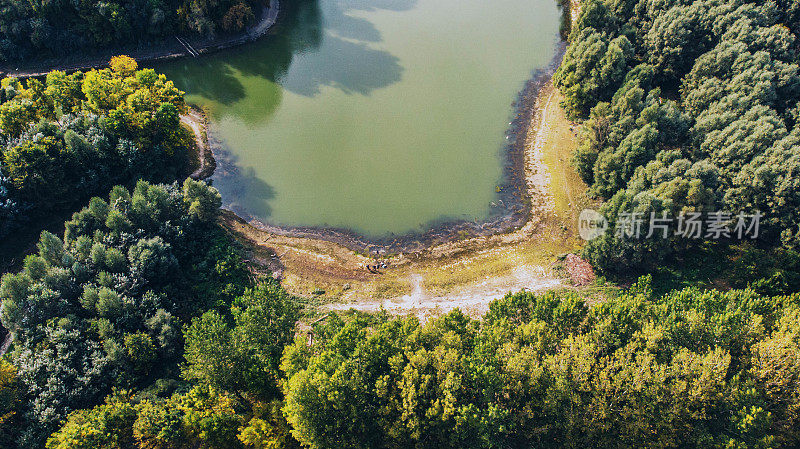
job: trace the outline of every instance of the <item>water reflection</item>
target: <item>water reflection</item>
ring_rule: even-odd
[[[377,9],[404,10],[412,8],[417,0],[379,0],[371,3],[358,0],[326,1],[321,4],[319,0],[294,0],[281,3],[281,15],[277,24],[270,34],[256,42],[198,58],[188,58],[156,66],[171,79],[194,100],[209,106],[213,121],[218,122],[225,118],[236,118],[254,129],[269,121],[283,100],[284,91],[313,98],[326,86],[338,89],[347,94],[369,95],[372,91],[400,81],[403,70],[398,58],[373,46],[382,41],[381,34],[370,21],[350,14],[359,10],[372,11]],[[269,203],[275,196],[275,189],[260,178],[252,167],[242,168],[238,157],[222,142],[216,142],[217,169],[213,178],[225,201],[225,207],[246,218],[268,218],[273,213]]]
[[[475,219],[486,216],[503,174],[499,155],[511,102],[532,68],[550,61],[550,43],[556,35],[558,12],[553,0],[534,0],[535,7],[529,7],[530,0],[505,0],[487,12],[484,0],[284,0],[278,26],[258,42],[199,58],[178,60],[158,67],[187,92],[187,100],[207,107],[211,114],[211,139],[218,138],[218,165],[213,181],[222,194],[225,207],[243,216],[274,224],[305,226],[336,226],[372,236],[409,232],[441,216]]]
[[[338,2],[326,2],[322,10],[319,0],[300,0],[281,3],[281,16],[278,23],[268,36],[254,43],[195,59],[186,58],[175,62],[160,64],[156,68],[164,73],[189,95],[195,95],[223,107],[211,107],[216,119],[231,115],[251,125],[265,123],[282,101],[283,90],[309,97],[317,95],[323,86],[333,87],[349,94],[369,95],[372,91],[400,81],[403,69],[398,58],[371,45],[381,41],[380,32],[367,20],[346,14],[356,10],[373,10],[377,8],[400,10],[412,8],[416,0],[384,0],[369,4],[359,0],[346,0]],[[256,77],[266,81],[245,85],[243,77]]]
[[[224,207],[232,211],[241,217],[247,220],[269,217],[272,213],[272,209],[269,203],[275,196],[275,189],[257,176],[253,168],[241,168],[236,155],[222,142],[215,142],[215,155],[217,166],[213,176],[214,186],[219,190],[224,202]]]

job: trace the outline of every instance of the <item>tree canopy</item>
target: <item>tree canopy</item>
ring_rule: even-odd
[[[457,310],[424,325],[414,317],[360,316],[344,320],[334,315],[316,329],[313,345],[301,338],[285,350],[282,367],[287,375],[285,411],[294,436],[309,448],[491,448],[570,447],[615,448],[796,447],[800,435],[797,431],[800,325],[800,296],[766,297],[747,289],[726,292],[685,289],[659,297],[653,294],[645,277],[623,295],[591,308],[575,292],[518,293],[493,302],[482,321],[470,319]]]
[[[215,222],[220,195],[205,183],[187,179],[183,185],[155,185],[140,181],[132,191],[116,186],[106,200],[95,197],[66,223],[63,238],[44,231],[38,244],[38,253],[26,257],[22,271],[4,274],[0,283],[3,326],[13,332],[15,340],[11,359],[23,388],[25,400],[17,417],[25,424],[19,437],[20,447],[40,447],[43,441],[71,411],[94,406],[115,388],[144,389],[159,379],[177,379],[180,372],[178,365],[183,356],[182,327],[192,317],[214,308],[225,310],[250,284],[250,277],[231,243]]]
[[[763,215],[759,240],[766,245],[796,249],[800,240],[796,219],[800,213],[798,117],[800,98],[797,1],[752,2],[747,0],[640,1],[586,0],[570,38],[571,44],[554,80],[565,96],[564,106],[571,117],[582,120],[579,147],[574,156],[575,166],[595,197],[607,200],[601,211],[612,222],[623,212],[651,215],[722,211]],[[593,264],[608,272],[623,272],[657,262],[693,246],[693,242],[671,240],[658,242],[623,239],[610,233],[587,244],[585,254]]]
[[[75,54],[105,48],[147,45],[177,34],[183,35],[206,36],[227,32],[239,31],[251,23],[264,6],[264,2],[252,0],[200,0],[114,1],[49,2],[41,4],[17,0],[1,0],[0,5],[0,61],[12,61]]]
[[[101,194],[117,183],[132,185],[139,179],[170,183],[187,169],[189,150],[195,145],[192,133],[180,124],[179,114],[187,111],[182,92],[163,76],[150,69],[138,69],[135,60],[124,56],[112,59],[110,68],[69,74],[57,71],[49,73],[44,82],[32,78],[24,81],[13,78],[3,79],[0,91],[0,237],[25,218],[38,217],[42,212],[69,211],[95,194]]]
[[[707,291],[691,288],[655,295],[646,276],[625,292],[590,308],[581,292],[562,290],[538,294],[519,292],[494,301],[481,320],[472,319],[457,310],[423,324],[416,317],[391,317],[386,314],[332,313],[284,348],[280,366],[283,397],[265,395],[261,384],[230,380],[248,378],[249,365],[233,360],[240,352],[225,343],[218,350],[196,343],[198,333],[210,336],[242,332],[272,343],[277,327],[259,326],[248,332],[242,318],[231,321],[206,314],[187,329],[187,377],[198,381],[191,388],[158,397],[119,390],[96,407],[73,412],[47,442],[48,449],[110,448],[317,448],[580,448],[789,448],[798,446],[800,360],[800,296],[766,296],[750,290]],[[288,298],[270,287],[252,290],[236,301],[259,309],[254,315],[269,316],[254,297],[272,298],[279,306]],[[254,372],[273,363],[274,350],[255,349],[251,354],[268,355],[266,364],[250,358]],[[224,363],[197,358],[201,352]]]

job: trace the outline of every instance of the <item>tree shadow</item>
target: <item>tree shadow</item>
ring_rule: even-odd
[[[403,69],[399,64],[399,59],[387,52],[372,49],[365,45],[326,35],[323,49],[312,58],[301,58],[296,61],[292,71],[279,82],[287,91],[308,97],[312,97],[320,93],[322,87],[334,87],[347,94],[357,93],[363,95],[368,95],[374,90],[385,87],[400,81]]]
[[[326,14],[325,21],[326,29],[335,36],[342,38],[364,42],[377,43],[382,40],[381,33],[372,23],[365,19],[351,16],[343,13],[341,9],[336,9],[329,14]]]
[[[385,51],[369,46],[382,40],[380,33],[369,20],[348,15],[348,11],[385,9],[399,11],[411,9],[418,0],[377,0],[374,4],[361,0],[324,1],[321,5],[320,0],[300,0],[281,4],[281,17],[269,35],[255,42],[197,58],[188,58],[155,65],[156,69],[164,74],[189,95],[198,95],[224,106],[219,114],[227,115],[231,114],[250,124],[266,121],[281,103],[282,95],[261,91],[265,89],[281,89],[308,97],[316,96],[324,86],[337,88],[348,94],[368,95],[374,90],[388,86],[401,80],[403,69],[398,58]],[[246,106],[240,111],[232,106],[250,97],[258,97],[258,114],[252,114],[254,108]],[[241,76],[261,78],[278,86],[261,86],[243,85]]]
[[[190,60],[185,57],[182,62],[170,63],[168,67],[156,67],[157,71],[165,74],[169,80],[173,81],[177,87],[189,94],[194,94],[202,96],[224,105],[230,105],[244,98],[246,94],[244,87],[235,76],[231,67],[225,64],[221,64],[211,60]],[[197,72],[208,74],[213,74],[213,76],[196,76]]]
[[[294,55],[314,51],[320,47],[323,33],[322,18],[317,0],[299,0],[281,5],[281,12],[279,22],[267,35],[257,41],[194,58],[182,58],[178,60],[152,64],[158,73],[163,73],[188,95],[197,95],[227,107],[243,100],[249,95],[239,75],[256,76],[274,82],[283,78],[291,64]],[[264,115],[269,116],[280,103],[279,95],[276,101],[264,102]]]
[[[350,9],[369,11],[381,10],[388,10],[398,12],[410,10],[416,5],[417,0],[343,0],[341,3],[346,5]]]
[[[281,3],[281,15],[277,24],[267,36],[255,42],[197,58],[189,58],[156,65],[156,70],[163,73],[189,95],[201,96],[220,106],[211,108],[212,122],[229,115],[250,126],[268,121],[280,105],[285,91],[312,98],[327,86],[349,94],[369,95],[373,91],[400,81],[403,71],[399,59],[388,52],[374,47],[382,38],[380,31],[368,20],[349,13],[356,11],[372,11],[378,9],[400,11],[412,8],[417,0],[377,0],[373,3],[362,0],[297,0]],[[258,177],[253,169],[241,167],[239,158],[221,141],[214,143],[217,167],[212,179],[222,195],[224,207],[247,219],[268,219],[272,214],[271,202],[275,197],[275,189]],[[213,140],[213,122],[209,137]]]
[[[324,7],[324,22],[327,29],[338,37],[360,41],[376,43],[381,41],[381,35],[374,25],[366,19],[349,15],[350,11],[368,11],[386,10],[398,12],[410,10],[416,5],[417,0],[377,0],[373,1],[363,0],[340,0],[335,2],[325,2]]]
[[[268,202],[276,197],[274,188],[258,177],[253,168],[241,168],[239,164],[239,158],[228,149],[223,143],[214,142],[215,150],[214,154],[217,166],[212,177],[213,184],[219,191],[223,200],[223,207],[232,211],[244,219],[249,221],[253,219],[263,220],[271,216],[272,209]]]

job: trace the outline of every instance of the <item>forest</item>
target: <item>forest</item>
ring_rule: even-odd
[[[112,58],[109,68],[69,74],[59,71],[50,72],[45,80],[4,78],[0,90],[0,238],[21,225],[35,220],[43,214],[74,210],[94,195],[105,193],[117,183],[130,184],[142,179],[158,182],[171,182],[187,171],[189,154],[195,144],[193,133],[180,125],[179,115],[186,111],[183,93],[163,76],[150,69],[139,70],[135,61],[127,57]]]
[[[749,290],[705,291],[693,287],[655,295],[648,276],[610,300],[595,305],[576,290],[510,294],[490,304],[489,312],[478,321],[456,310],[424,324],[415,317],[392,317],[386,314],[330,313],[303,333],[295,327],[302,304],[273,281],[251,276],[229,240],[213,222],[219,202],[218,194],[204,183],[188,180],[182,187],[139,183],[133,191],[114,187],[107,200],[95,198],[68,223],[63,238],[43,232],[38,253],[27,258],[23,269],[2,279],[3,322],[18,333],[17,348],[0,372],[0,442],[5,448],[184,448],[366,448],[695,447],[746,448],[794,447],[799,443],[800,397],[800,295],[767,296]],[[186,231],[207,237],[193,240]]]
[[[240,31],[252,22],[266,4],[262,1],[250,0],[188,0],[58,1],[34,2],[15,0],[1,0],[0,5],[0,61],[17,61],[67,55],[80,55],[93,50],[119,47],[132,48],[151,45],[165,38],[177,35],[212,36],[219,33]]]
[[[554,78],[569,116],[579,123],[579,146],[572,161],[612,226],[621,213],[761,212],[763,231],[734,262],[707,257],[735,239],[713,242],[706,238],[629,239],[609,232],[585,244],[583,255],[606,276],[626,274],[618,286],[601,277],[593,287],[512,293],[491,302],[485,315],[473,318],[457,309],[432,319],[376,313],[310,311],[309,299],[290,294],[221,222],[221,193],[210,183],[185,178],[195,139],[179,118],[187,109],[183,94],[170,80],[124,56],[112,59],[108,68],[69,74],[56,70],[42,79],[3,79],[0,88],[0,240],[54,212],[72,213],[58,232],[41,231],[34,249],[0,277],[0,322],[14,337],[8,353],[0,357],[0,448],[6,449],[575,448],[794,448],[800,445],[800,230],[796,224],[800,203],[800,0],[586,0],[570,33],[570,46]],[[5,3],[1,11],[2,52],[19,58],[31,52],[68,52],[184,31],[205,33],[244,25],[254,3],[156,3]],[[680,265],[694,255],[731,271],[720,289],[656,285],[653,275],[637,276],[662,264]]]
[[[645,217],[722,211],[731,215],[762,213],[757,245],[796,251],[800,237],[795,218],[800,215],[800,79],[798,43],[800,28],[800,1],[786,0],[760,2],[716,0],[674,1],[588,0],[571,33],[569,49],[553,81],[566,96],[564,106],[571,117],[582,121],[579,146],[573,162],[594,197],[605,201],[601,210],[613,230],[620,213],[638,213]],[[621,273],[675,259],[702,246],[706,236],[694,239],[674,236],[664,239],[620,238],[611,232],[588,243],[583,254],[596,266],[610,273]]]
[[[221,200],[217,191],[204,183],[187,179],[183,184],[157,185],[140,180],[132,191],[117,185],[105,199],[95,197],[66,223],[63,238],[43,231],[36,253],[25,258],[21,271],[4,275],[0,287],[3,325],[14,333],[13,369],[5,366],[5,374],[12,373],[16,387],[11,387],[5,377],[4,389],[19,388],[17,393],[2,396],[20,406],[11,413],[3,409],[1,447],[42,448],[48,437],[72,411],[94,407],[108,395],[134,391],[138,396],[155,398],[175,391],[184,358],[204,356],[203,350],[218,350],[230,337],[219,333],[224,327],[203,327],[195,339],[189,330],[184,351],[184,326],[199,316],[217,325],[224,325],[223,319],[234,317],[245,329],[238,343],[239,361],[253,367],[246,385],[253,394],[270,395],[275,388],[276,375],[265,375],[276,370],[281,345],[298,317],[291,299],[272,284],[255,282],[231,240],[215,222]],[[200,357],[197,370],[186,370],[187,378],[194,378],[196,371],[199,379],[213,381],[221,369],[231,370],[225,359],[216,366],[205,366],[211,361]],[[218,385],[231,391],[244,385],[222,382]]]

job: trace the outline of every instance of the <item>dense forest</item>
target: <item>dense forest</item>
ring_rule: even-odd
[[[43,80],[4,79],[0,87],[0,239],[21,223],[57,211],[74,212],[59,233],[41,232],[36,250],[0,279],[0,322],[15,336],[9,352],[0,358],[0,445],[3,449],[528,448],[794,448],[800,446],[800,293],[800,233],[795,222],[800,206],[800,1],[587,0],[570,34],[571,44],[554,81],[564,94],[567,113],[582,123],[574,163],[614,227],[620,213],[763,212],[762,232],[738,263],[726,291],[696,288],[660,289],[648,275],[622,289],[562,289],[539,294],[520,292],[492,302],[486,315],[476,320],[457,310],[428,321],[379,313],[330,313],[300,326],[306,300],[288,294],[278,282],[246,261],[247,253],[219,222],[221,194],[206,182],[182,179],[195,141],[178,117],[187,109],[181,91],[163,77],[125,57],[113,58],[108,69],[74,73],[52,72]],[[204,33],[225,27],[225,16],[241,28],[255,4],[236,3],[5,3],[1,13],[2,52],[67,51],[147,38],[146,23],[151,23],[155,37],[186,29]],[[691,254],[707,255],[708,238],[630,239],[609,232],[585,245],[586,258],[606,273],[632,272]],[[44,32],[61,37],[41,40]]]
[[[43,447],[46,439],[72,411],[92,407],[113,392],[134,391],[142,397],[157,397],[174,392],[184,358],[183,326],[204,313],[200,326],[211,320],[223,327],[221,320],[231,316],[246,329],[238,336],[242,358],[235,363],[253,367],[254,373],[227,373],[247,375],[249,392],[269,398],[277,388],[275,373],[285,337],[274,333],[293,329],[297,316],[288,296],[281,294],[275,286],[255,284],[231,241],[215,222],[221,200],[217,191],[203,183],[188,179],[181,185],[152,185],[141,180],[132,191],[118,186],[111,190],[107,200],[95,197],[66,223],[63,238],[44,231],[38,244],[38,253],[27,257],[21,271],[4,275],[0,284],[3,325],[14,333],[13,372],[20,391],[13,417],[0,410],[0,446],[27,448]],[[198,351],[219,349],[235,342],[233,336],[217,334],[225,328],[203,328],[196,338],[187,330],[186,360]],[[187,378],[202,377],[194,372],[230,371],[231,365],[219,360],[220,366],[206,366],[214,360],[199,356],[200,368],[186,367]],[[220,382],[220,386],[232,391],[240,384]],[[277,318],[287,321],[283,327]],[[266,353],[254,355],[261,348]]]
[[[0,238],[22,222],[59,211],[73,211],[93,195],[102,194],[117,183],[130,184],[142,179],[158,182],[172,182],[187,170],[189,153],[195,145],[193,134],[181,126],[179,115],[187,110],[182,92],[163,76],[150,69],[139,70],[135,61],[125,56],[111,59],[110,68],[70,74],[58,71],[50,72],[44,81],[33,78],[24,81],[14,78],[3,79],[0,91]]]
[[[575,166],[595,197],[606,200],[602,210],[613,231],[620,213],[639,214],[647,220],[652,216],[724,212],[735,226],[737,214],[762,214],[757,244],[791,250],[798,247],[800,236],[797,219],[800,214],[800,88],[799,46],[800,4],[797,0],[753,1],[706,0],[684,1],[587,0],[570,36],[571,44],[554,81],[566,97],[564,105],[570,117],[583,120]],[[696,248],[709,236],[642,239],[620,238],[612,231],[588,243],[585,254],[593,264],[611,273],[646,267]]]
[[[239,264],[234,254],[210,257],[188,276],[205,279],[202,289],[186,287],[181,296],[171,282],[146,276],[137,290],[130,289],[140,275],[137,247],[164,237],[146,237],[128,246],[128,261],[112,275],[129,283],[105,286],[97,242],[87,251],[70,230],[63,241],[44,234],[38,255],[30,257],[23,271],[3,279],[3,300],[17,304],[11,322],[38,321],[0,372],[0,425],[3,447],[40,447],[46,436],[47,449],[240,448],[476,448],[586,447],[789,448],[799,443],[800,401],[800,296],[761,296],[752,290],[706,291],[691,288],[656,296],[646,276],[621,295],[590,307],[580,293],[564,290],[542,294],[518,293],[493,302],[482,320],[471,319],[457,310],[425,324],[413,317],[399,318],[386,315],[330,314],[307,332],[296,332],[297,304],[273,282],[250,283],[213,267],[223,260],[229,268]],[[183,195],[173,188],[141,184],[131,196],[132,205],[148,189],[170,198],[169,207],[213,209],[208,188],[195,183],[184,186]],[[71,296],[51,307],[42,307],[42,298],[58,280]],[[184,267],[185,246],[158,241],[174,258],[174,267]],[[86,270],[83,284],[64,282],[68,270]],[[164,264],[165,258],[152,254],[144,265]],[[194,226],[206,226],[199,215],[189,213]],[[186,297],[201,301],[188,309]],[[111,196],[127,198],[122,188]],[[64,389],[53,379],[67,381]]]
[[[33,2],[17,0],[0,0],[0,61],[18,61],[24,59],[60,56],[88,51],[116,46],[151,45],[163,38],[178,34],[210,36],[216,33],[239,31],[254,20],[265,4],[262,0],[163,0],[61,1]]]
[[[800,435],[797,431],[800,319],[800,296],[764,297],[747,290],[722,292],[686,289],[658,297],[651,291],[648,278],[643,278],[625,294],[591,308],[574,292],[520,293],[495,301],[481,321],[473,320],[456,311],[423,326],[415,318],[359,317],[344,321],[335,316],[317,330],[313,344],[301,339],[285,350],[282,366],[286,375],[284,410],[298,440],[311,448],[349,447],[354,448],[613,448],[628,447],[745,448],[796,447]]]

